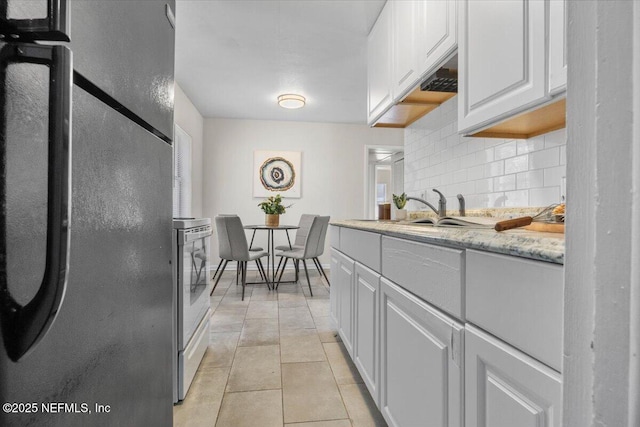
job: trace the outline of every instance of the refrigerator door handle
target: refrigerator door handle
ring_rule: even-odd
[[[70,237],[71,187],[71,100],[72,78],[72,55],[70,50],[63,46],[50,46],[14,43],[5,45],[0,51],[0,82],[5,83],[7,66],[12,63],[29,63],[46,65],[50,68],[48,144],[48,176],[46,258],[44,274],[40,287],[31,301],[24,305],[19,304],[10,293],[7,281],[7,258],[8,242],[3,238],[0,255],[0,325],[5,348],[10,359],[16,362],[31,350],[48,332],[57,314],[64,297],[67,279]],[[3,98],[0,102],[0,161],[4,167],[6,160],[6,140],[3,136],[6,131],[6,102]],[[6,196],[3,182],[0,195],[0,231],[6,237]],[[6,168],[2,167],[2,181],[6,182],[4,175]]]
[[[47,0],[47,17],[39,19],[9,19],[7,15],[8,12],[7,7],[8,0],[4,0],[0,5],[0,33],[9,39],[23,40],[33,40],[70,41],[69,33],[70,23],[68,0]]]

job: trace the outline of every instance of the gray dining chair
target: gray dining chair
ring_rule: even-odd
[[[305,244],[306,239],[314,219],[319,216],[314,214],[302,214],[299,221],[295,236],[293,245],[280,245],[275,247],[275,250],[286,251],[294,249],[303,249]],[[299,261],[294,260],[295,274],[295,281],[298,282],[299,268]],[[278,266],[276,270],[276,275],[280,268],[283,258],[280,258]]]
[[[246,283],[247,263],[251,261],[255,261],[258,269],[265,280],[269,289],[271,289],[271,285],[262,265],[261,258],[268,256],[267,252],[250,251],[246,240],[246,236],[239,216],[216,216],[215,222],[218,235],[220,256],[224,261],[221,271],[213,287],[212,293],[216,287],[229,261],[236,261],[239,267],[242,284],[242,301],[244,299]]]
[[[291,259],[295,262],[302,261],[311,296],[313,296],[306,260],[310,259],[314,261],[318,270],[325,278],[329,284],[329,282],[318,258],[324,251],[326,234],[330,217],[328,216],[318,216],[314,218],[308,234],[305,240],[303,248],[282,251],[276,255],[284,259],[284,264],[280,272],[277,284],[273,287],[277,289],[280,282],[288,260]]]
[[[218,265],[214,274],[211,278],[211,280],[215,280],[221,267],[225,260],[221,257]],[[261,247],[251,247],[248,249],[252,252],[262,252],[265,250]],[[235,214],[220,214],[217,216],[224,217],[239,217]],[[259,273],[263,281],[266,281],[266,277],[264,274],[263,270],[259,269]],[[238,279],[240,272],[239,263],[238,265],[236,277],[236,286],[238,283]],[[221,275],[224,270],[219,273]],[[216,283],[217,285],[217,280]]]

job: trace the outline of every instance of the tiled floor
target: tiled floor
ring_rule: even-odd
[[[211,298],[214,311],[209,347],[189,392],[182,404],[174,406],[174,426],[246,427],[343,427],[386,426],[329,318],[329,289],[316,273],[310,271],[314,296],[310,297],[304,277],[299,284],[281,284],[277,292],[267,290],[265,285],[248,285],[245,292],[245,300],[241,301],[241,287],[235,287],[235,273],[226,272]],[[249,272],[249,281],[256,281],[255,272]]]

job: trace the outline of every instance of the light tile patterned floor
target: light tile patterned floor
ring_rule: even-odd
[[[213,311],[209,347],[189,392],[182,404],[174,406],[174,426],[206,427],[367,427],[386,426],[329,318],[329,289],[319,275],[310,271],[314,297],[310,296],[304,275],[300,284],[282,284],[277,292],[267,290],[266,285],[248,285],[245,291],[245,301],[241,300],[241,287],[235,285],[235,273],[226,272],[211,298]],[[256,281],[257,272],[249,272],[247,281]]]

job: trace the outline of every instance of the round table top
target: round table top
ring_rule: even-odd
[[[301,227],[294,225],[285,225],[273,226],[269,226],[262,224],[258,225],[245,225],[244,228],[247,229],[255,229],[276,230],[285,230],[298,229]]]

